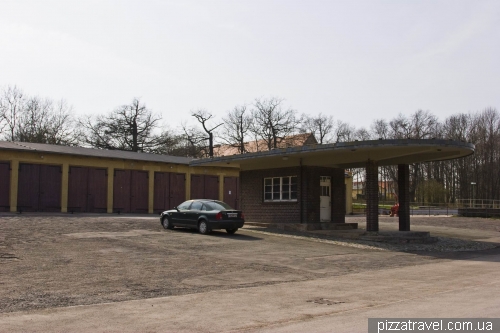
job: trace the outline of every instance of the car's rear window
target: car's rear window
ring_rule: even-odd
[[[207,202],[203,203],[208,207],[206,208],[210,207],[213,210],[233,210],[233,208],[227,204],[223,202],[217,201],[219,202]]]

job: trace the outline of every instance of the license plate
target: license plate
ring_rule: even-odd
[[[238,214],[236,213],[229,213],[227,214],[229,218],[236,218]]]

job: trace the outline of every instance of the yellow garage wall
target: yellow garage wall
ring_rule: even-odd
[[[108,213],[112,213],[113,205],[113,179],[114,169],[142,170],[149,171],[149,198],[148,207],[149,213],[153,213],[154,191],[154,171],[167,172],[182,173],[186,174],[186,200],[190,198],[190,190],[191,174],[199,174],[218,175],[220,180],[219,185],[219,199],[222,200],[223,196],[223,176],[239,176],[239,170],[232,168],[210,167],[191,167],[187,165],[169,163],[103,158],[87,156],[80,156],[59,154],[40,152],[32,152],[0,150],[0,161],[10,161],[11,165],[10,204],[10,212],[17,212],[18,176],[19,163],[48,164],[62,166],[61,212],[67,212],[68,196],[68,174],[70,166],[76,166],[106,168],[108,169],[108,186],[107,209]]]

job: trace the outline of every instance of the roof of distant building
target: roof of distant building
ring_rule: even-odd
[[[286,137],[279,142],[277,148],[284,148],[316,144],[318,143],[316,139],[312,133],[304,133]],[[249,153],[265,151],[269,151],[268,145],[266,140],[255,140],[255,141],[244,142],[246,153]],[[240,154],[238,147],[231,145],[222,145],[214,147],[214,156],[228,156]]]

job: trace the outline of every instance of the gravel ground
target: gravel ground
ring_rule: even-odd
[[[465,240],[455,238],[443,237],[437,237],[438,241],[436,243],[426,244],[411,243],[393,244],[388,243],[359,240],[352,240],[329,235],[320,235],[311,233],[310,235],[304,236],[304,233],[299,232],[285,231],[273,229],[255,228],[252,232],[278,235],[284,237],[290,237],[298,239],[305,238],[312,238],[322,242],[342,246],[366,249],[371,249],[391,251],[414,252],[447,252],[470,251],[478,251],[498,248],[500,244],[488,242]]]
[[[231,236],[222,231],[206,236],[191,230],[178,229],[166,231],[160,226],[158,218],[125,216],[95,216],[24,214],[0,216],[0,312],[27,311],[46,308],[111,302],[207,292],[212,291],[311,280],[373,270],[419,265],[452,258],[433,254],[441,247],[471,250],[470,241],[441,239],[432,250],[409,253],[411,248],[371,242],[359,242],[320,237],[311,237],[299,234],[278,233],[270,230],[244,229]]]
[[[456,216],[410,216],[412,226],[419,226],[421,225],[437,227],[448,227],[452,228],[476,230],[500,232],[500,219],[488,218],[472,218]],[[354,222],[363,223],[367,220],[365,216],[348,216],[345,222]],[[398,217],[379,216],[379,222],[388,222],[396,224],[398,223]]]

